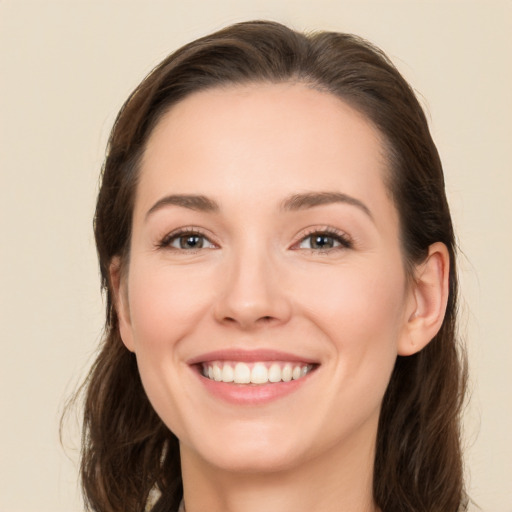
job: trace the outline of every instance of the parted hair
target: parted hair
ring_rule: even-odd
[[[84,400],[81,470],[82,485],[87,509],[98,512],[141,512],[146,509],[150,493],[157,488],[159,497],[152,512],[176,511],[182,496],[182,487],[178,440],[153,410],[142,387],[135,355],[126,349],[121,340],[108,269],[114,257],[120,257],[122,264],[128,265],[134,199],[141,159],[153,128],[172,106],[198,90],[242,84],[296,82],[333,94],[363,114],[380,132],[387,161],[386,184],[398,212],[403,259],[407,275],[414,280],[414,266],[425,259],[431,243],[444,242],[450,254],[449,296],[445,319],[437,335],[420,353],[406,357],[398,357],[383,401],[378,428],[373,481],[374,500],[383,512],[456,512],[465,508],[460,433],[460,416],[466,380],[465,360],[457,339],[456,323],[457,299],[456,249],[450,213],[446,198],[442,166],[424,113],[411,87],[381,50],[355,35],[331,32],[300,33],[278,23],[263,21],[238,23],[183,46],[156,66],[127,99],[113,126],[102,171],[94,227],[103,289],[106,295],[106,326],[98,355],[82,388]]]

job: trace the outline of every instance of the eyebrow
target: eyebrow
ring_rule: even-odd
[[[309,193],[295,194],[285,199],[281,204],[281,209],[287,211],[295,211],[336,203],[343,203],[358,207],[362,211],[373,220],[373,216],[369,208],[360,200],[346,194],[335,192],[307,192]],[[212,199],[202,195],[182,194],[172,194],[159,199],[146,213],[146,219],[153,213],[165,207],[171,205],[202,212],[219,212],[220,208],[217,202]]]
[[[220,208],[218,204],[213,200],[203,195],[192,195],[173,194],[164,197],[160,199],[150,208],[146,214],[146,219],[152,214],[166,206],[172,205],[197,211],[206,212],[218,212]]]
[[[293,211],[302,210],[318,206],[336,203],[344,203],[358,208],[364,212],[370,219],[374,220],[373,216],[369,208],[360,200],[345,194],[337,192],[308,192],[310,193],[295,194],[284,200],[281,206],[284,211]]]

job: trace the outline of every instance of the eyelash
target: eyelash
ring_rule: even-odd
[[[346,233],[331,227],[327,226],[320,229],[316,228],[312,228],[301,235],[299,240],[293,244],[292,249],[298,250],[302,249],[298,246],[308,239],[310,239],[314,236],[328,238],[339,244],[338,246],[330,247],[324,249],[320,248],[301,248],[304,250],[308,250],[312,253],[317,254],[325,254],[334,251],[344,250],[353,248],[353,241]]]
[[[211,241],[209,237],[201,231],[201,229],[194,227],[188,227],[186,228],[181,228],[168,234],[163,237],[161,241],[156,244],[157,249],[168,249],[173,250],[179,252],[181,251],[190,253],[194,253],[198,251],[204,249],[208,249],[202,247],[196,248],[192,248],[188,249],[172,247],[172,243],[184,237],[189,237],[195,236],[204,240],[213,245],[217,245]]]
[[[334,240],[332,242],[340,244],[325,249],[319,248],[302,248],[302,250],[308,250],[312,253],[319,254],[324,254],[335,251],[353,248],[353,241],[347,234],[329,226],[319,229],[314,227],[301,235],[300,239],[291,246],[291,250],[301,250],[300,245],[308,239],[310,239],[314,236],[318,237],[323,237]],[[195,236],[205,240],[211,245],[216,246],[216,244],[198,228],[194,227],[189,227],[185,228],[181,228],[166,235],[156,244],[156,249],[168,249],[181,252],[195,253],[204,249],[210,249],[213,247],[203,247],[186,249],[182,247],[172,247],[173,243],[181,238]]]

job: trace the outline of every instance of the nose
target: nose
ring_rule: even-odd
[[[227,263],[228,269],[222,281],[215,306],[215,316],[217,321],[227,325],[232,325],[244,330],[252,330],[267,325],[277,325],[286,323],[290,319],[292,307],[283,279],[283,275],[275,261],[267,254],[236,255]]]

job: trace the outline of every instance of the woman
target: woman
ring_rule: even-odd
[[[123,106],[111,134],[96,211],[95,230],[103,283],[107,296],[107,321],[104,343],[86,384],[82,477],[87,503],[95,511],[142,511],[153,493],[158,496],[152,511],[283,511],[457,511],[465,508],[458,417],[464,392],[464,367],[458,355],[455,328],[457,286],[454,235],[444,189],[442,167],[424,115],[410,87],[380,51],[357,37],[337,33],[300,34],[274,22],[241,23],[188,44],[163,61],[138,87]]]

